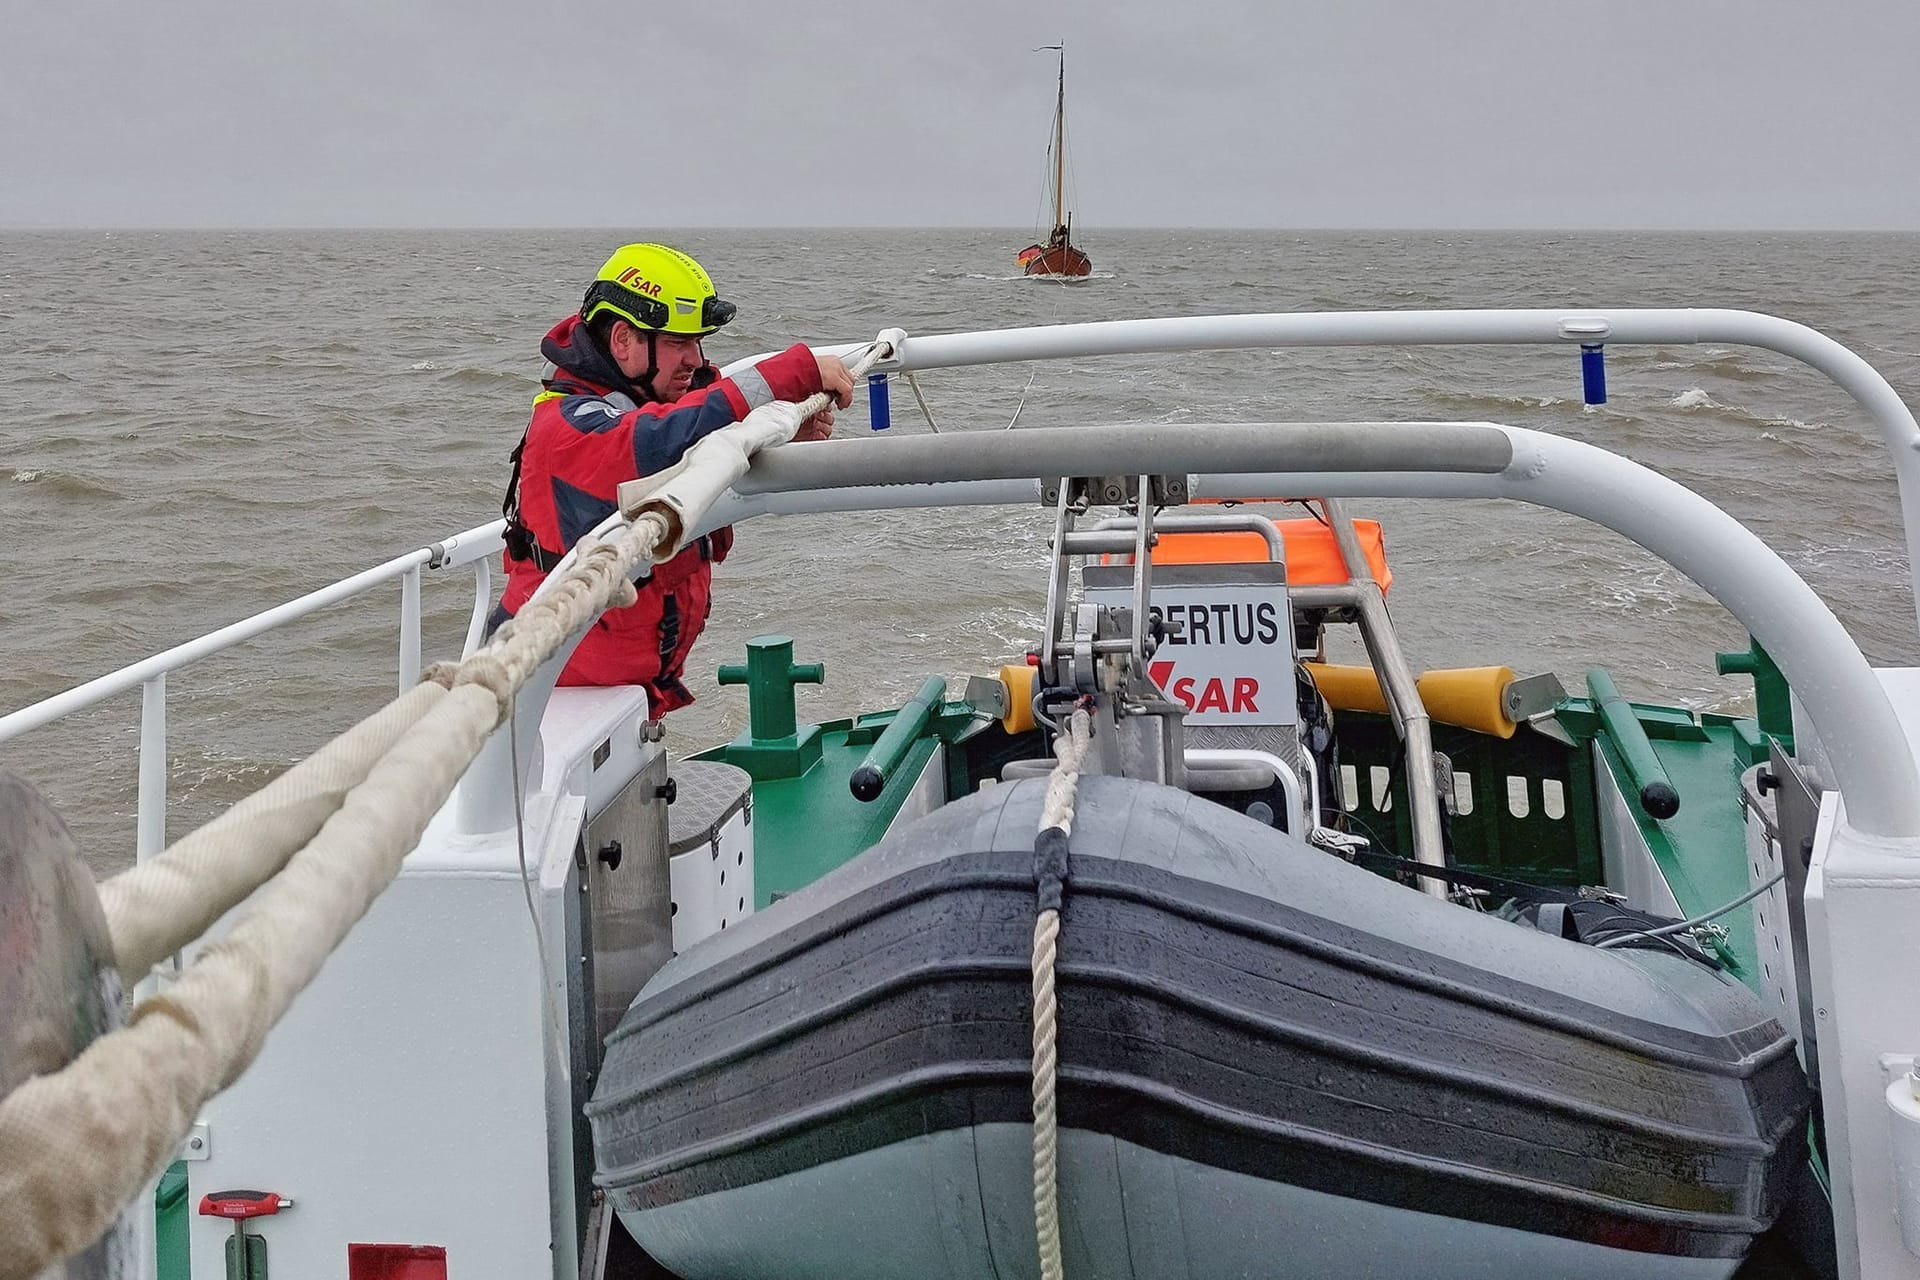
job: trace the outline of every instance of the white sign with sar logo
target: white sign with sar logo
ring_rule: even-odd
[[[1169,698],[1186,707],[1188,723],[1223,725],[1289,725],[1297,722],[1292,625],[1282,564],[1252,564],[1154,567],[1149,610],[1179,634],[1165,636],[1149,663],[1149,676]],[[1085,599],[1096,606],[1132,607],[1131,568],[1090,565],[1085,571]]]

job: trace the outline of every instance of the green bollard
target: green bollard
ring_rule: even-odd
[[[725,760],[745,769],[758,781],[800,776],[821,758],[821,740],[819,726],[797,727],[794,685],[824,683],[824,664],[792,662],[792,639],[778,634],[755,637],[748,642],[748,659],[746,665],[721,665],[716,674],[720,686],[746,684],[749,698],[749,730],[725,748]]]

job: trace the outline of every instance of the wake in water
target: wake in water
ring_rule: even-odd
[[[1004,283],[1027,282],[1074,285],[1094,280],[1110,280],[1118,278],[1112,271],[1094,271],[1083,277],[1071,277],[1055,275],[1028,275],[1023,272],[1014,272],[1010,274],[988,273],[968,271],[960,272],[944,272],[937,268],[927,268],[923,274],[934,277],[957,280],[973,280]]]

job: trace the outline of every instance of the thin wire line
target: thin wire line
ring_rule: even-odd
[[[565,1024],[553,999],[554,984],[542,924],[535,904],[525,842],[522,777],[518,754],[517,713],[518,698],[510,704],[507,726],[510,740],[510,761],[512,769],[516,844],[523,895],[534,930],[541,987],[540,999],[551,1033],[548,1037],[558,1078],[563,1082],[569,1082],[571,1074],[567,1056],[568,1042]]]
[[[1638,938],[1657,938],[1702,924],[1733,910],[1759,896],[1783,880],[1786,873],[1782,870],[1767,881],[1732,901],[1707,913],[1685,920],[1674,922],[1655,929],[1620,935],[1594,944],[1597,949],[1606,949],[1619,946]]]

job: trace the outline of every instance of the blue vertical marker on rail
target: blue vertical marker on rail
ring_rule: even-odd
[[[882,431],[890,428],[890,397],[887,374],[881,373],[868,373],[867,378],[869,397],[869,418],[872,431]]]
[[[1605,404],[1607,399],[1603,348],[1601,344],[1582,344],[1581,353],[1584,403],[1590,406]]]

